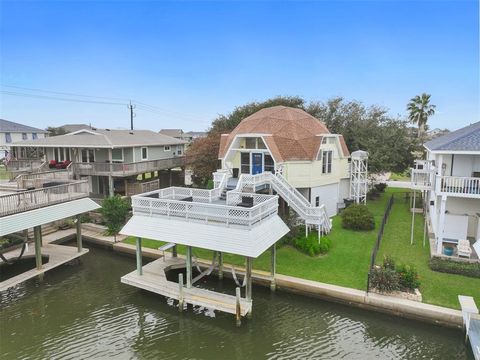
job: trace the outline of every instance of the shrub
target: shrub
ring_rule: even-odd
[[[293,246],[298,250],[312,257],[321,254],[326,254],[330,250],[331,246],[331,240],[326,237],[321,238],[320,243],[319,242],[316,233],[312,233],[307,237],[303,236],[296,238],[293,242]]]
[[[374,188],[380,193],[384,192],[387,186],[387,184],[385,183],[379,183],[374,185]]]
[[[442,259],[438,257],[434,257],[429,260],[429,265],[432,270],[435,271],[454,274],[458,274],[470,277],[480,278],[480,263],[475,263],[459,262],[446,259]]]
[[[373,230],[375,226],[375,223],[373,215],[367,207],[367,206],[360,204],[354,204],[343,210],[341,214],[342,222],[342,227],[347,229],[358,230]]]
[[[383,261],[382,267],[385,269],[388,269],[395,270],[395,261],[391,256],[387,255],[385,255]]]
[[[387,268],[379,267],[375,267],[377,268],[372,269],[370,273],[370,286],[382,292],[392,292],[400,289],[400,281],[398,273],[394,270]]]
[[[403,289],[410,290],[414,290],[414,289],[419,287],[420,283],[418,274],[416,270],[413,266],[405,265],[400,265],[396,270],[399,276],[399,280],[400,286]]]
[[[116,236],[121,229],[125,222],[128,213],[130,208],[129,202],[117,195],[116,196],[105,198],[102,203],[102,206],[100,210],[104,221],[107,227],[106,235],[113,235],[116,242]]]
[[[214,187],[214,183],[212,179],[209,179],[207,182],[206,188],[209,189],[213,189]]]
[[[375,200],[376,199],[380,196],[380,192],[374,187],[372,187],[367,193],[367,199],[371,200]]]

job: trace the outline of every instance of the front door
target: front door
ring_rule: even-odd
[[[262,165],[262,160],[263,154],[261,153],[252,153],[252,175],[258,174],[263,172]]]

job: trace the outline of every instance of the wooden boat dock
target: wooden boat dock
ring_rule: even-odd
[[[181,292],[179,283],[168,280],[166,276],[167,271],[186,267],[185,260],[174,257],[162,257],[142,267],[142,274],[139,274],[137,270],[125,275],[121,278],[121,282],[148,291],[179,301],[183,299],[183,303],[190,304],[228,313],[236,315],[237,300],[236,296],[220,293],[196,287],[182,287]],[[244,298],[240,298],[240,312],[241,316],[245,316],[252,311],[252,301],[248,301]]]

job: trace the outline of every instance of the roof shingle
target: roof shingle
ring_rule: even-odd
[[[477,122],[470,125],[434,139],[424,144],[426,148],[432,151],[480,151],[480,122]]]

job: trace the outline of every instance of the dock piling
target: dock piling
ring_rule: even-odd
[[[142,265],[142,252],[141,243],[142,239],[139,237],[137,237],[136,242],[136,256],[137,268],[137,272],[140,276],[141,275],[143,274]]]
[[[41,226],[35,226],[34,229],[35,250],[36,266],[38,270],[42,270],[42,263],[41,244],[41,240],[42,242],[41,235]]]
[[[76,220],[75,218],[76,226],[76,232],[77,246],[78,252],[82,252],[82,241],[81,226],[80,215],[76,215]]]
[[[241,325],[241,305],[240,303],[241,291],[240,287],[236,287],[236,325],[239,326]]]
[[[277,290],[276,289],[276,283],[275,279],[276,269],[276,244],[273,244],[271,248],[271,276],[270,289],[273,291]]]
[[[191,288],[192,284],[192,248],[191,246],[187,246],[186,257],[186,273],[187,277],[186,282],[186,286],[187,288]]]
[[[183,285],[183,273],[179,273],[179,302],[178,307],[180,312],[184,311],[183,310],[184,304]]]
[[[223,280],[223,254],[222,252],[218,252],[218,278],[221,280]]]

